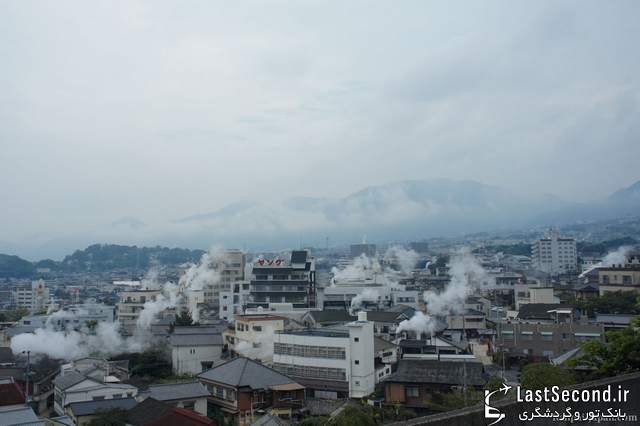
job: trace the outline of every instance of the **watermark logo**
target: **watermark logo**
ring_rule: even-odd
[[[485,408],[485,418],[489,420],[495,420],[487,426],[493,425],[501,421],[505,418],[505,414],[501,412],[498,408],[492,407],[490,404],[490,400],[493,395],[502,391],[506,396],[507,392],[513,387],[507,385],[506,383],[503,383],[502,387],[494,391],[485,390],[484,404]]]

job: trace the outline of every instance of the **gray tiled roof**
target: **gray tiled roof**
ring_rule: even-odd
[[[135,406],[138,402],[132,396],[127,398],[108,399],[92,401],[74,402],[69,405],[70,409],[76,417],[79,416],[91,415],[100,410],[108,410],[118,408],[126,411]]]
[[[200,374],[197,377],[202,379],[209,380],[236,387],[249,387],[253,389],[265,389],[273,385],[293,383],[298,383],[288,377],[268,367],[247,358],[239,357],[220,365]]]
[[[199,382],[191,382],[189,383],[175,383],[155,385],[149,386],[148,391],[151,398],[160,401],[181,400],[194,399],[209,396],[210,394],[204,386]]]
[[[196,346],[223,345],[223,340],[221,334],[181,334],[175,335],[175,334],[170,336],[170,346]]]
[[[64,390],[69,388],[74,385],[81,382],[87,378],[85,376],[75,371],[71,370],[59,375],[55,377],[54,382],[55,386],[59,388],[60,390]]]
[[[22,426],[41,425],[45,423],[39,420],[32,408],[24,406],[11,405],[11,406],[0,407],[0,425],[20,425]]]
[[[426,383],[456,385],[461,385],[465,383],[464,374],[466,369],[466,384],[476,386],[482,385],[485,381],[483,377],[483,367],[480,362],[470,361],[466,362],[458,361],[427,360],[423,359],[404,359],[399,362],[397,371],[386,380],[392,382],[417,383]]]

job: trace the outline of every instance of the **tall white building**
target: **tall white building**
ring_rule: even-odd
[[[533,243],[532,248],[533,266],[539,270],[551,274],[558,274],[565,273],[577,270],[577,251],[575,239],[570,237],[561,237],[557,231],[552,231],[549,236],[541,239]]]
[[[273,368],[307,387],[308,392],[313,392],[313,397],[326,398],[362,398],[374,392],[376,381],[374,359],[374,336],[373,323],[366,320],[366,312],[359,312],[357,321],[350,322],[344,327],[283,331],[274,333]]]
[[[246,257],[245,253],[240,250],[234,249],[230,249],[225,251],[218,262],[213,267],[220,273],[220,279],[218,283],[212,283],[204,286],[204,303],[209,304],[217,308],[219,307],[220,296],[221,292],[226,292],[233,291],[235,287],[245,280],[245,269]]]
[[[25,308],[30,310],[33,312],[41,311],[47,308],[47,307],[50,302],[50,297],[49,290],[43,280],[32,281],[31,285],[20,286],[14,289],[12,293],[13,300],[13,304],[21,308]]]
[[[126,334],[132,334],[135,329],[138,320],[146,302],[156,301],[157,296],[161,294],[161,290],[134,290],[132,291],[126,291],[119,293],[119,301],[116,307],[116,317],[120,324],[121,331]]]

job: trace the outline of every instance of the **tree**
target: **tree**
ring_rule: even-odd
[[[372,407],[368,406],[357,407],[352,405],[348,405],[337,415],[329,420],[328,425],[343,426],[369,426],[377,423],[374,416]]]
[[[531,390],[538,390],[546,387],[561,386],[561,387],[571,385],[576,383],[575,377],[571,371],[547,363],[530,363],[522,369],[521,377],[522,387]]]
[[[632,291],[622,292],[624,291],[618,291],[614,292],[607,292],[601,296],[592,298],[585,301],[576,302],[577,307],[587,312],[588,316],[592,316],[597,313],[608,314],[620,313],[631,314],[640,314],[640,301],[636,293]]]
[[[193,320],[192,315],[187,311],[182,311],[179,316],[177,316],[173,324],[176,326],[191,326],[196,325]]]
[[[125,426],[127,423],[127,412],[121,409],[117,408],[112,408],[114,409],[100,410],[96,412],[97,416],[90,421],[88,425],[91,426]]]
[[[640,370],[640,318],[635,318],[629,326],[622,330],[617,331],[606,332],[607,343],[596,341],[589,341],[584,343],[582,347],[584,356],[571,361],[570,365],[578,365],[592,367],[595,371],[595,376],[612,376]]]

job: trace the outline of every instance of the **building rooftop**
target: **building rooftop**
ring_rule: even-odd
[[[249,322],[254,321],[266,321],[285,320],[285,318],[280,316],[264,314],[259,314],[257,315],[235,315],[236,322],[237,321]]]
[[[148,391],[151,398],[160,401],[195,399],[210,396],[210,394],[207,390],[201,383],[196,381],[197,382],[183,383],[175,383],[155,385],[149,386]]]
[[[134,407],[138,403],[132,396],[127,398],[109,399],[91,401],[75,402],[69,404],[69,408],[75,417],[95,414],[96,412],[100,410],[121,409],[126,411]]]
[[[19,425],[24,426],[28,426],[45,425],[44,421],[40,421],[31,407],[20,405],[7,405],[9,406],[0,407],[0,421],[3,426],[15,426]]]
[[[557,310],[568,310],[573,313],[574,309],[573,306],[569,305],[561,304],[530,303],[521,305],[519,310],[518,317],[520,319],[555,319]]]
[[[485,380],[483,376],[483,367],[482,363],[475,361],[462,362],[458,361],[428,360],[422,359],[403,359],[399,361],[397,371],[386,380],[392,382],[445,384],[448,385],[461,385],[465,384],[475,386],[479,386],[484,384]],[[466,378],[464,377],[466,369]]]
[[[276,331],[277,334],[283,334],[305,336],[332,337],[335,338],[349,338],[349,333],[346,327],[328,327],[326,328],[311,328],[292,330],[280,331]]]
[[[24,404],[25,400],[25,396],[20,387],[14,380],[13,377],[10,377],[5,379],[0,379],[0,406],[15,405],[20,404]]]
[[[174,334],[170,336],[169,340],[170,346],[206,346],[223,345],[222,335],[220,333],[216,334],[180,334],[176,335]]]
[[[309,314],[314,320],[316,323],[337,322],[347,322],[356,320],[356,317],[349,314],[349,312],[343,309],[339,309],[331,310],[326,309],[321,311],[310,311]]]
[[[262,364],[244,357],[239,357],[204,372],[197,376],[199,378],[229,385],[237,388],[244,387],[248,387],[252,389],[267,389],[272,386],[292,383],[296,383],[294,380]]]

